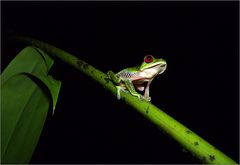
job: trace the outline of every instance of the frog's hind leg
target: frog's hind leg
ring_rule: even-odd
[[[140,100],[141,98],[141,94],[137,93],[134,87],[134,85],[133,85],[131,80],[125,80],[124,82],[127,88],[132,95],[138,97]]]
[[[112,71],[108,71],[107,74],[109,78],[110,79],[116,84],[119,86],[116,86],[117,90],[117,99],[120,100],[121,99],[120,92],[123,91],[125,92],[124,88],[125,89],[122,85],[121,87],[121,79],[116,76]]]

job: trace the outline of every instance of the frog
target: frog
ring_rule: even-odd
[[[146,55],[143,60],[143,61],[140,66],[130,67],[122,70],[115,74],[111,70],[107,72],[108,78],[116,85],[117,91],[117,97],[120,101],[121,97],[120,92],[123,91],[128,91],[132,95],[139,98],[141,100],[151,101],[151,98],[149,94],[150,85],[155,77],[161,74],[166,70],[167,66],[167,61],[162,58],[154,58],[153,55]],[[144,92],[144,96],[140,93],[141,91]],[[147,83],[146,87],[143,83]]]

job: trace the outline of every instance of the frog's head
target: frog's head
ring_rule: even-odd
[[[154,72],[160,74],[164,72],[166,70],[167,64],[165,60],[161,58],[159,59],[154,58],[152,55],[146,55],[144,58],[144,60],[139,69],[141,70],[139,71],[150,70],[150,69]]]

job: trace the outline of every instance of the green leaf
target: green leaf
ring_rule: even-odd
[[[51,102],[54,108],[56,104],[61,83],[48,76],[48,72],[53,64],[53,60],[46,54],[38,48],[31,47],[27,47],[20,52],[5,69],[1,76],[1,131],[1,163],[28,163],[30,160],[39,139]]]

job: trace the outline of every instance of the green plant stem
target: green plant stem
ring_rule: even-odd
[[[155,106],[149,102],[140,100],[136,97],[132,96],[131,94],[122,92],[121,94],[122,100],[139,112],[160,128],[160,130],[174,139],[186,150],[192,153],[192,155],[199,159],[204,163],[215,164],[237,164],[236,162],[219,150],[210,144],[202,138],[177,121]],[[46,53],[59,58],[63,61],[69,64],[96,81],[102,85],[106,89],[113,93],[115,96],[117,90],[113,84],[108,78],[106,74],[97,69],[80,59],[68,53],[49,44],[39,41],[35,39],[22,36],[18,36],[15,38],[19,41],[22,41],[26,43],[37,47],[41,49],[46,52]]]

